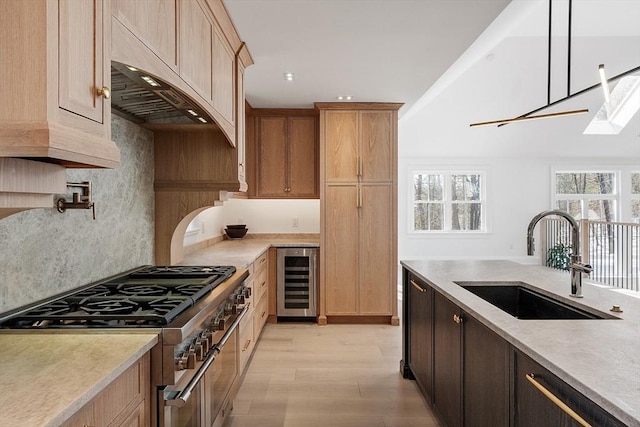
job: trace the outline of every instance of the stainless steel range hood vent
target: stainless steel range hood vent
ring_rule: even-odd
[[[159,79],[133,67],[115,62],[111,62],[111,101],[112,113],[137,123],[162,124],[215,124],[212,118],[185,95],[165,82]]]

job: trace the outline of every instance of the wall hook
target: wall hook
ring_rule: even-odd
[[[93,217],[94,221],[96,219],[95,212],[95,205],[91,198],[91,182],[89,181],[75,183],[71,182],[67,182],[67,188],[77,188],[81,189],[81,192],[73,192],[71,201],[66,200],[66,198],[61,198],[57,199],[55,206],[60,213],[64,213],[68,209],[92,209]]]

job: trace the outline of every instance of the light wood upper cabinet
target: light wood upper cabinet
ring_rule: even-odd
[[[112,15],[159,57],[162,61],[176,71],[178,62],[177,51],[177,7],[176,0],[112,0]]]
[[[214,50],[214,26],[203,4],[198,0],[180,1],[179,56],[179,64],[180,76],[209,103],[213,105],[213,87],[212,83],[213,69],[212,57]]]
[[[110,82],[110,0],[91,0],[76,2],[71,0],[41,1],[3,0],[0,4],[0,47],[3,56],[0,66],[1,81],[0,90],[0,157],[26,157],[72,167],[115,167],[119,162],[119,150],[111,140],[111,116],[109,96]]]
[[[325,124],[323,129],[324,131],[325,174],[327,182],[338,181],[353,181],[357,180],[358,170],[358,145],[357,141],[358,129],[358,111],[327,111],[324,116]]]
[[[234,109],[236,100],[235,101],[234,53],[221,32],[216,26],[213,37],[213,107],[233,126],[235,123],[235,113]]]
[[[249,189],[251,197],[260,198],[319,198],[318,171],[318,156],[317,117],[312,110],[266,110],[254,110],[255,137],[251,147],[254,152],[252,158],[255,177]]]
[[[102,4],[94,0],[90,1],[77,2],[70,0],[59,0],[59,98],[60,108],[75,113],[99,123],[104,123],[103,111],[104,107],[104,102],[96,102],[98,96],[94,88],[101,88],[106,85],[103,79],[103,15]]]
[[[351,181],[358,179],[370,181],[388,181],[393,179],[394,166],[392,161],[393,146],[391,145],[394,140],[392,132],[395,128],[392,122],[392,114],[388,111],[339,111],[327,111],[325,117],[326,122],[325,129],[326,178],[328,182]]]

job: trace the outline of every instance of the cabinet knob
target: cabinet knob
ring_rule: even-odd
[[[462,315],[454,314],[453,317],[453,321],[458,324],[464,323],[463,322],[463,317]]]
[[[103,97],[105,99],[109,99],[110,97],[110,90],[108,87],[104,86],[100,88],[98,88],[97,93],[98,95]]]

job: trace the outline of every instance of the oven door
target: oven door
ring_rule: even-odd
[[[160,426],[165,427],[192,427],[211,426],[215,420],[237,376],[237,329],[240,322],[248,311],[248,305],[240,313],[232,323],[218,343],[214,345],[194,375],[184,382],[165,387],[160,393]]]

